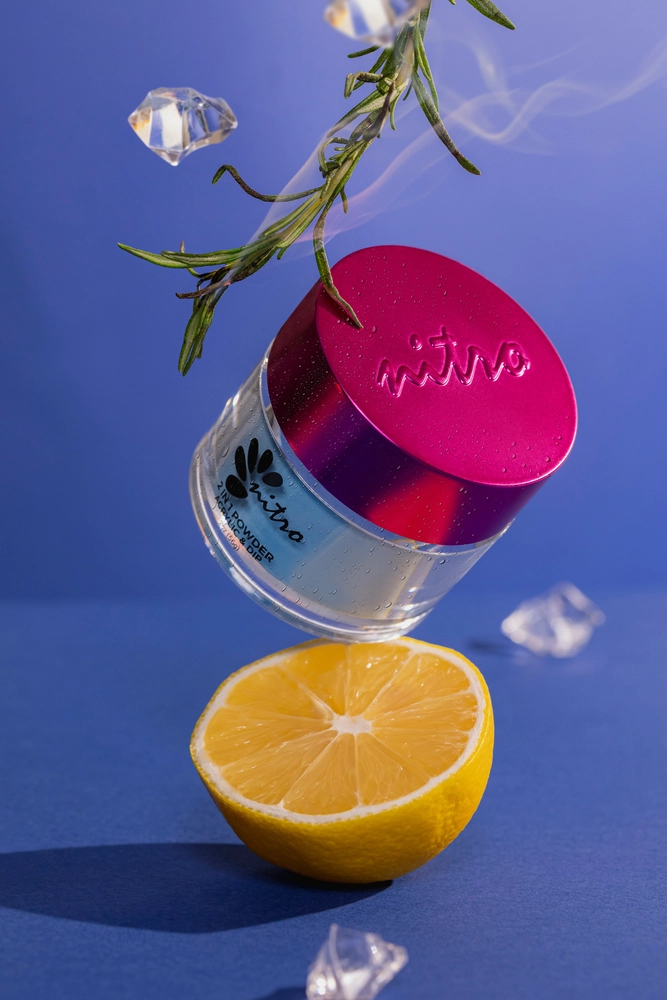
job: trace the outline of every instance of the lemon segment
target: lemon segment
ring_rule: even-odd
[[[314,641],[280,652],[241,669],[222,684],[208,704],[193,733],[191,751],[197,769],[218,807],[239,837],[262,858],[302,874],[327,881],[368,882],[395,878],[425,863],[458,835],[476,810],[488,780],[493,750],[493,717],[488,688],[476,667],[458,652],[405,637],[389,643],[351,645]]]

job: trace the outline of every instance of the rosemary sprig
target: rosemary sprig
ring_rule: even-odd
[[[274,195],[261,194],[248,185],[233,166],[224,163],[215,174],[211,182],[215,184],[228,172],[248,195],[265,202],[301,202],[298,206],[262,231],[255,239],[240,247],[203,254],[187,254],[182,243],[180,250],[152,253],[120,244],[121,249],[159,266],[187,270],[197,278],[196,291],[176,294],[179,298],[192,300],[192,313],[187,325],[177,367],[184,376],[199,357],[218,302],[229,287],[255,273],[274,257],[280,259],[289,247],[312,225],[314,254],[321,280],[330,295],[355,325],[361,326],[361,322],[350,305],[340,295],[334,284],[325,248],[325,226],[328,213],[339,197],[347,213],[346,187],[361,157],[382,132],[387,122],[395,129],[395,109],[401,96],[407,98],[412,91],[437,136],[465,170],[475,175],[481,172],[458,150],[440,117],[437,91],[426,53],[424,42],[431,5],[430,1],[402,28],[392,46],[381,50],[376,45],[350,54],[349,59],[379,53],[370,69],[347,74],[344,92],[347,98],[366,84],[374,88],[348,112],[326,135],[318,150],[318,164],[323,180],[321,185],[299,193]],[[487,17],[512,30],[515,25],[489,0],[467,0],[470,4]],[[348,137],[340,135],[351,127]]]

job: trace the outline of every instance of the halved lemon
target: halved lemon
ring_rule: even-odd
[[[395,878],[419,867],[442,850],[461,832],[476,810],[488,780],[493,750],[493,715],[487,687],[478,669],[458,652],[408,638],[388,643],[352,645],[315,641],[291,648],[244,667],[225,681],[211,699],[192,734],[191,753],[202,780],[232,828],[248,847],[265,859],[293,871],[322,880],[362,883]]]

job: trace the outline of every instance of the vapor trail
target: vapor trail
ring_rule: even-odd
[[[612,105],[626,101],[667,77],[667,38],[662,39],[644,59],[629,81],[609,85],[581,82],[569,75],[552,79],[532,89],[513,84],[512,79],[529,70],[533,71],[560,58],[555,56],[509,73],[491,50],[476,38],[449,37],[450,41],[463,45],[475,61],[484,88],[472,97],[466,97],[436,79],[441,98],[441,113],[447,127],[460,138],[463,130],[471,138],[494,144],[517,148],[518,138],[529,136],[529,152],[549,152],[553,145],[531,128],[540,118],[574,118],[592,114]],[[327,225],[327,239],[343,231],[358,227],[374,217],[407,188],[436,164],[447,160],[447,152],[427,128],[405,143],[380,173],[368,180],[363,189],[350,197],[348,214],[338,206],[330,213]],[[318,183],[317,158],[314,152],[281,192],[294,192]],[[401,140],[401,133],[414,112],[414,103],[404,106],[398,121],[398,137],[382,138],[375,153],[375,161],[386,162],[387,146]],[[279,204],[271,208],[257,232],[276,221],[285,211]],[[312,236],[306,232],[298,242],[310,242]]]

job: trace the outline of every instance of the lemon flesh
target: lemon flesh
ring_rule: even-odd
[[[442,850],[460,833],[477,808],[488,780],[493,750],[493,717],[488,688],[476,667],[458,652],[405,637],[389,643],[353,645],[314,641],[280,652],[241,669],[222,684],[208,704],[193,733],[191,751],[197,769],[213,799],[237,835],[262,858],[301,874],[327,881],[368,882],[395,878],[419,867]]]

